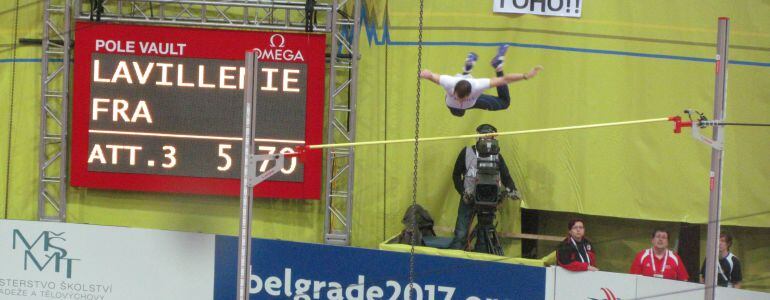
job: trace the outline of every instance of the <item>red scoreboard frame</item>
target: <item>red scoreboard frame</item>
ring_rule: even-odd
[[[246,51],[257,48],[265,52],[280,48],[302,53],[307,72],[306,82],[305,145],[322,144],[325,85],[324,81],[326,37],[322,34],[249,31],[98,23],[78,21],[76,25],[73,104],[72,113],[70,182],[72,186],[102,189],[238,196],[240,187],[240,179],[112,172],[101,172],[89,171],[89,131],[91,111],[92,55],[96,53],[126,54],[130,55],[203,59],[244,60]],[[321,167],[322,155],[320,151],[310,151],[303,161],[302,182],[276,181],[265,181],[254,188],[254,197],[298,199],[319,199],[321,187]],[[132,53],[125,53],[127,49],[118,47],[104,47],[103,41],[142,42],[185,44],[183,53],[143,53],[136,47]],[[260,61],[286,62],[286,57],[279,55],[261,56]],[[95,46],[98,40],[103,47]],[[240,158],[241,153],[232,153]]]

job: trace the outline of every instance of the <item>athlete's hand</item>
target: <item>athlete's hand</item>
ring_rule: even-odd
[[[422,70],[420,73],[420,77],[423,78],[428,79],[432,78],[433,73],[429,70],[425,69],[427,70]]]
[[[599,271],[599,269],[593,266],[588,266],[587,270],[590,271]]]
[[[535,77],[538,73],[544,69],[541,65],[537,65],[527,73],[527,79],[530,79]]]

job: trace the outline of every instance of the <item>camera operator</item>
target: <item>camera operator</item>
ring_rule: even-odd
[[[475,145],[463,148],[460,152],[455,164],[452,177],[456,191],[461,195],[459,203],[456,223],[454,233],[454,238],[450,246],[453,249],[468,249],[469,226],[474,215],[474,194],[475,182],[477,171],[477,162],[479,155]],[[500,179],[507,192],[509,197],[515,200],[520,198],[502,155],[498,155],[499,163]],[[476,129],[478,134],[496,133],[497,129],[493,126],[488,124],[481,124]],[[490,139],[494,140],[494,136],[479,137],[479,141]]]

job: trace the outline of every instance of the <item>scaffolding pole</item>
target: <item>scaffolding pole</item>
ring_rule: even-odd
[[[71,0],[46,0],[44,8],[44,19],[42,45],[41,80],[41,102],[39,142],[38,195],[38,219],[42,221],[49,221],[62,222],[66,221],[68,148],[68,113],[70,89],[71,26]]]
[[[361,0],[355,0],[352,20],[345,11],[345,0],[333,0],[330,21],[331,34],[330,39],[329,72],[327,136],[327,143],[332,144],[349,143],[355,141],[355,136],[358,65],[359,53],[358,48],[361,11]],[[324,243],[335,245],[350,245],[352,228],[353,185],[354,175],[354,147],[350,146],[330,147],[326,152],[326,162],[325,167],[326,173],[324,193],[325,206],[326,210],[324,222]]]

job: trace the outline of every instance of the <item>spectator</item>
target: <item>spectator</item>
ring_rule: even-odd
[[[561,244],[557,247],[557,261],[559,266],[571,271],[598,271],[596,264],[595,253],[590,242],[585,236],[585,229],[583,219],[574,219],[568,222],[568,235]]]
[[[652,248],[643,250],[637,254],[631,266],[630,273],[639,275],[685,281],[689,280],[689,276],[680,257],[672,251],[668,249],[669,232],[664,229],[657,229],[653,231],[651,243],[652,243]]]
[[[728,233],[724,232],[720,234],[719,245],[719,263],[717,266],[717,283],[719,286],[728,287],[740,288],[742,279],[741,264],[738,258],[730,252],[730,248],[732,245],[733,237]],[[705,270],[705,258],[700,274],[700,282],[704,284]]]

